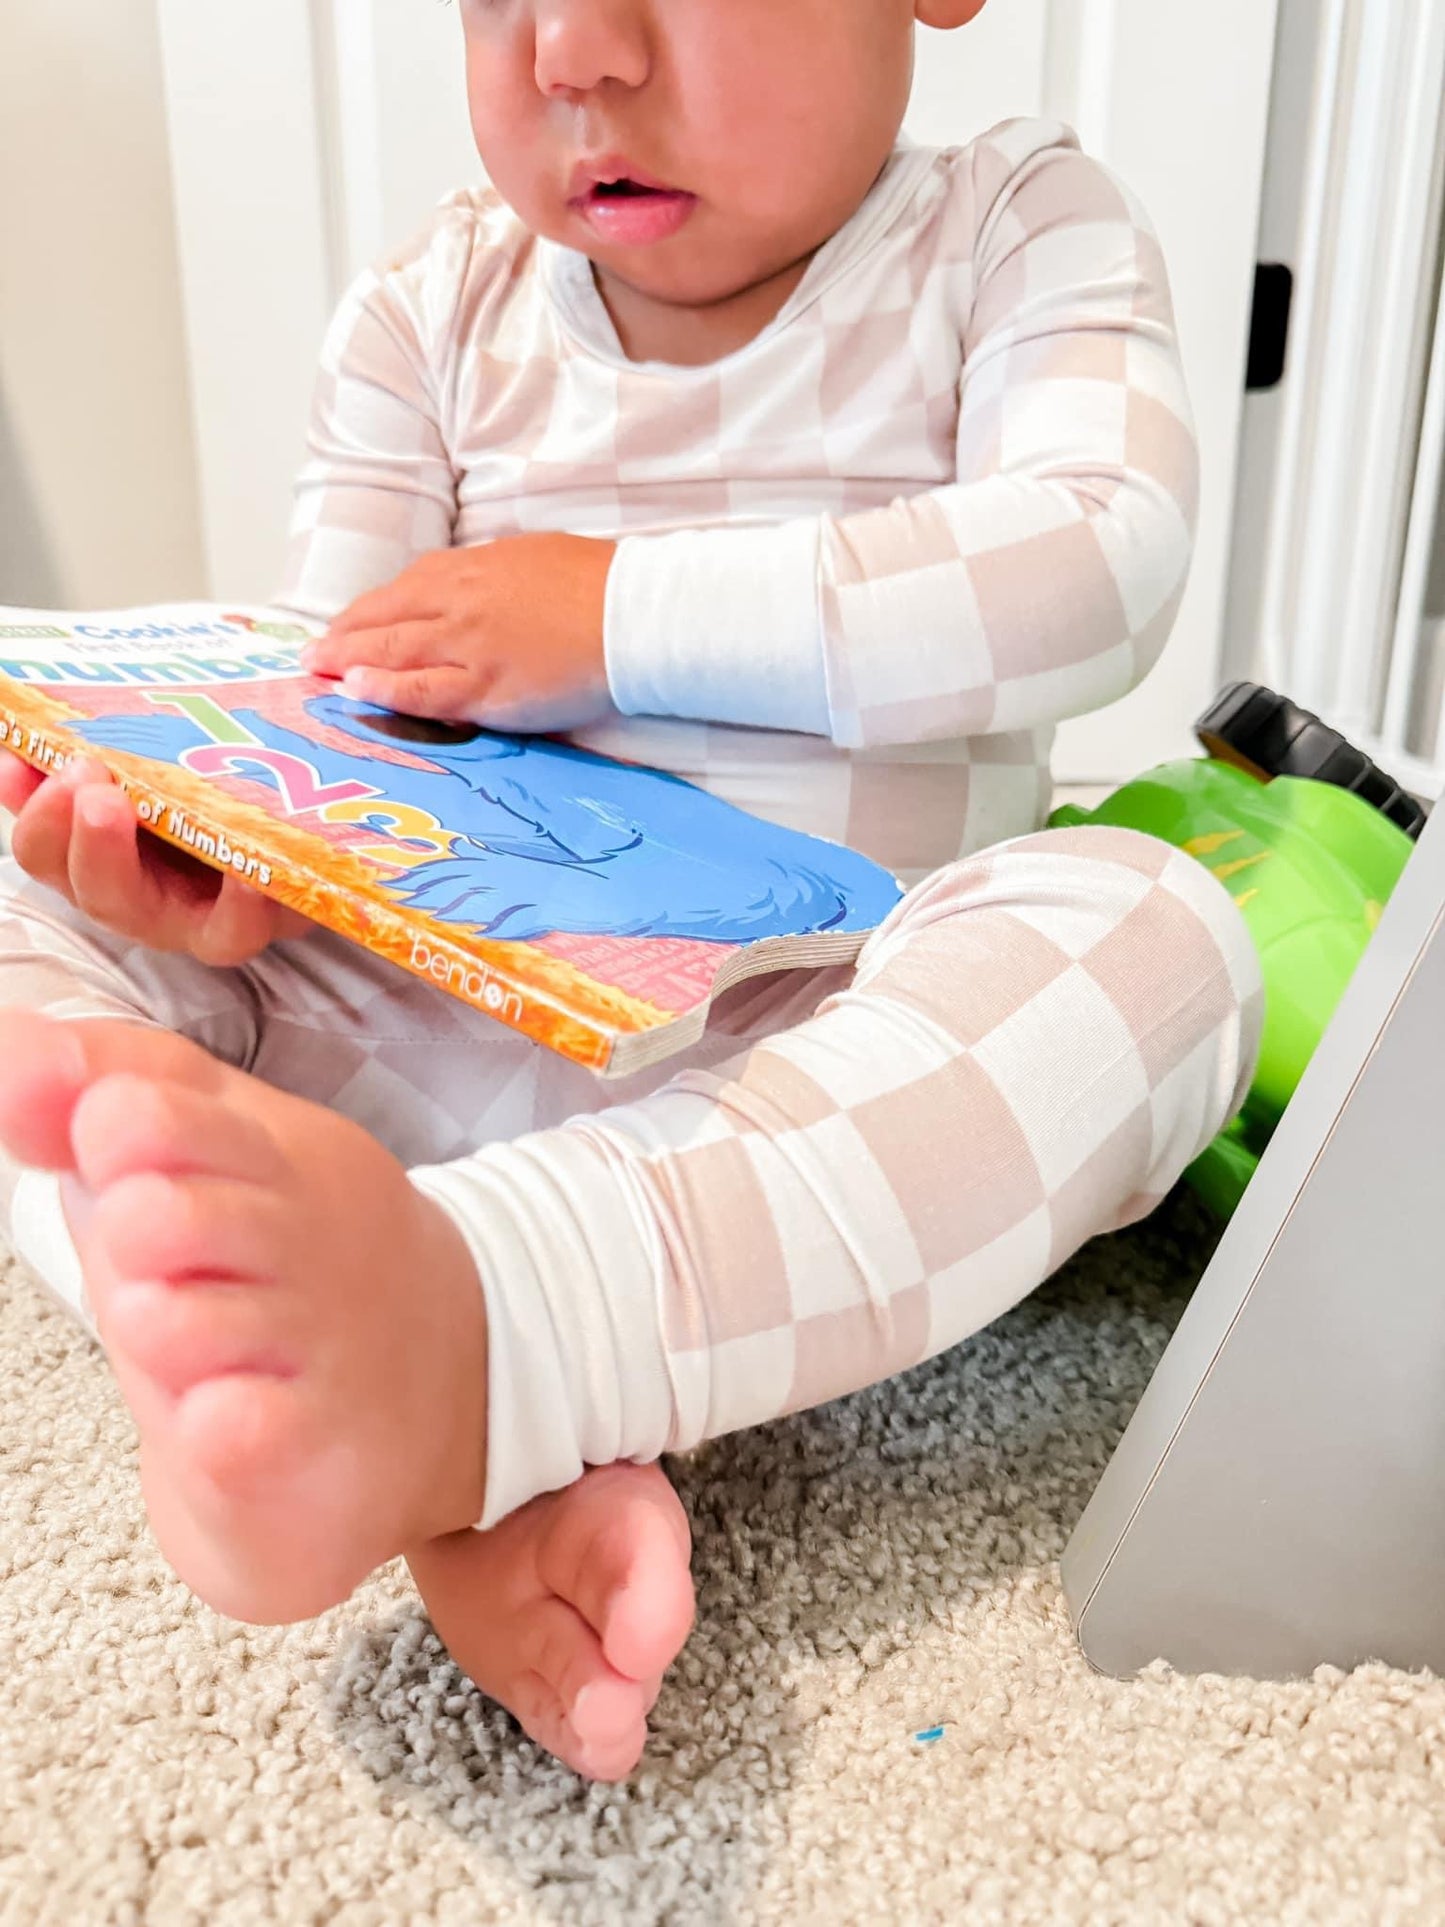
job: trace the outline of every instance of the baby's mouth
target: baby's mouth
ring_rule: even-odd
[[[669,237],[684,225],[696,205],[697,196],[643,175],[619,170],[614,174],[609,168],[606,179],[584,173],[576,179],[570,203],[598,237],[625,246],[646,245]]]

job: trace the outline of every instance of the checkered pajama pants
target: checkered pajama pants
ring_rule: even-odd
[[[1222,886],[1191,858],[1131,831],[1086,827],[1029,835],[950,866],[910,893],[847,971],[775,974],[732,991],[688,1063],[605,1083],[475,1015],[439,991],[324,933],[273,948],[241,969],[217,970],[110,939],[10,865],[0,871],[0,1001],[70,1017],[115,1016],[166,1026],[283,1088],[346,1113],[381,1139],[457,1221],[476,1259],[488,1307],[490,1354],[487,1525],[594,1464],[656,1457],[884,1379],[962,1340],[1021,1299],[1091,1237],[1144,1216],[1240,1104],[1252,1073],[1263,1006],[1257,964],[1242,921]]]

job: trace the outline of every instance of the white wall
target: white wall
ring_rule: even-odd
[[[86,607],[200,594],[204,577],[153,0],[5,0],[0,13],[0,601]]]
[[[964,31],[919,30],[913,92],[906,124],[908,134],[923,144],[945,146],[961,143],[1009,115],[1033,116],[1044,112],[1049,20],[1048,0],[998,0]]]

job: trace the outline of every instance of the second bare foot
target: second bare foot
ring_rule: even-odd
[[[646,1740],[646,1722],[662,1678],[690,1632],[695,1602],[689,1569],[690,1535],[682,1505],[659,1467],[619,1464],[591,1470],[569,1488],[534,1500],[487,1532],[459,1532],[412,1550],[407,1558],[434,1625],[455,1659],[480,1687],[514,1714],[530,1736],[579,1772],[596,1779],[619,1779],[636,1765]]]

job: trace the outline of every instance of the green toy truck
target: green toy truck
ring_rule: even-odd
[[[1052,814],[1052,825],[1096,823],[1129,827],[1152,834],[1195,857],[1226,885],[1242,913],[1261,960],[1267,1004],[1258,1067],[1242,1112],[1191,1166],[1185,1176],[1222,1217],[1232,1214],[1375,928],[1425,821],[1425,808],[1317,717],[1257,684],[1229,685],[1195,727],[1207,756],[1163,765],[1120,788],[1092,811],[1066,805]]]

